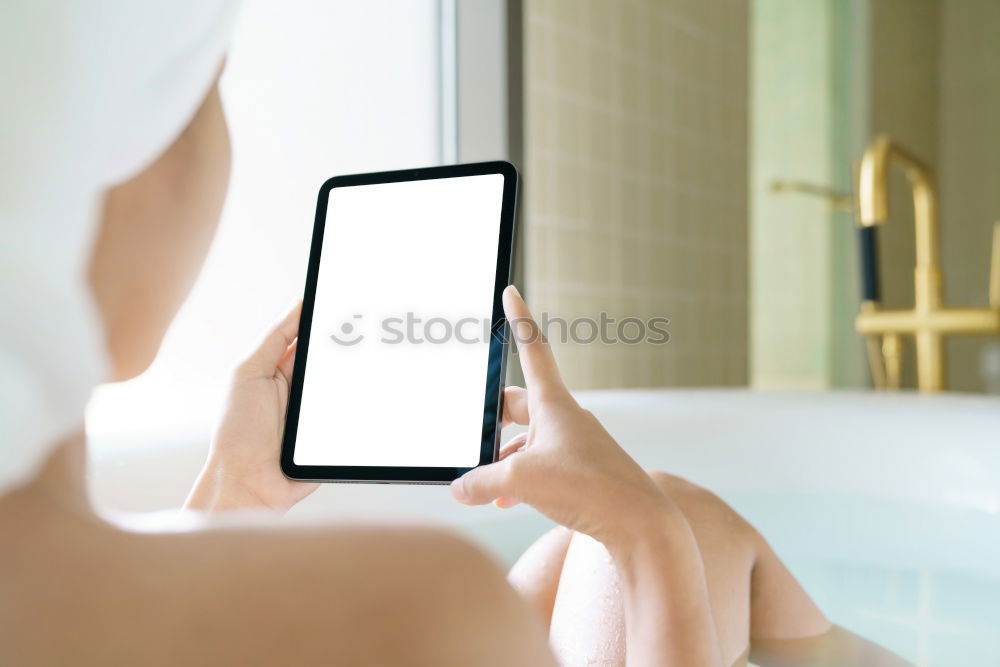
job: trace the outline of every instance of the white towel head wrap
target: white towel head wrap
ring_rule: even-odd
[[[93,386],[104,378],[107,365],[102,332],[85,277],[104,191],[146,167],[174,141],[200,106],[221,66],[236,10],[234,3],[212,0],[5,0],[0,12],[0,244],[0,495],[31,478],[58,441],[82,426],[83,410]]]

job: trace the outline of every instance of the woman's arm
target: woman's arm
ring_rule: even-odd
[[[613,559],[623,586],[622,594],[625,616],[627,665],[722,665],[722,659],[719,642],[709,602],[705,573],[694,536],[683,514],[674,506],[651,512],[646,520],[636,525],[633,534],[619,542],[604,543]]]
[[[593,416],[578,406],[563,384],[550,349],[514,287],[504,292],[504,307],[517,343],[528,388],[508,392],[505,413],[515,421],[529,426],[528,432],[503,448],[500,462],[474,469],[451,485],[454,498],[468,504],[494,503],[503,508],[524,501],[566,527],[588,534],[603,543],[611,554],[622,580],[627,640],[627,660],[630,665],[722,665],[701,558],[689,525],[680,510],[660,491],[641,467],[626,454]]]

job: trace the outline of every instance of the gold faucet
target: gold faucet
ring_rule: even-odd
[[[915,337],[918,387],[922,391],[940,391],[945,388],[944,339],[946,335],[981,335],[1000,334],[1000,222],[994,226],[990,283],[990,307],[949,307],[943,303],[941,273],[938,260],[939,245],[936,197],[931,169],[885,136],[879,136],[867,147],[861,162],[858,178],[858,221],[863,226],[869,227],[886,222],[888,215],[888,166],[893,161],[904,170],[912,189],[915,221],[916,262],[914,272],[915,299],[914,308],[906,310],[881,310],[875,302],[865,302],[856,319],[856,330],[865,336],[883,335],[883,355],[895,357],[887,360],[886,373],[888,386],[898,386],[899,354],[902,335]]]

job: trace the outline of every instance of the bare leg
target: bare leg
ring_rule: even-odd
[[[535,608],[547,627],[549,627],[565,559],[570,542],[574,535],[573,531],[560,526],[549,531],[533,543],[520,557],[508,574],[508,582]]]
[[[676,476],[652,471],[651,477],[680,507],[691,526],[703,558],[711,603],[724,659],[730,664],[745,664],[751,636],[792,638],[820,635],[831,629],[826,619],[752,526],[715,495]],[[550,532],[524,554],[511,571],[510,579],[550,620],[550,641],[559,658],[566,664],[624,665],[625,649],[624,619],[617,573],[605,548],[590,538],[563,530]]]

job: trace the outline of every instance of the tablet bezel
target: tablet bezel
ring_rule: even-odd
[[[502,174],[504,180],[497,253],[492,317],[479,466],[495,461],[498,453],[508,348],[507,325],[502,306],[502,293],[512,279],[518,173],[514,165],[505,161],[476,163],[338,176],[329,179],[320,188],[312,237],[294,367],[283,434],[280,465],[286,477],[299,481],[373,483],[446,484],[470,470],[466,467],[342,466],[299,465],[294,462],[294,453],[317,283],[330,193],[334,188],[352,186],[494,174]]]

